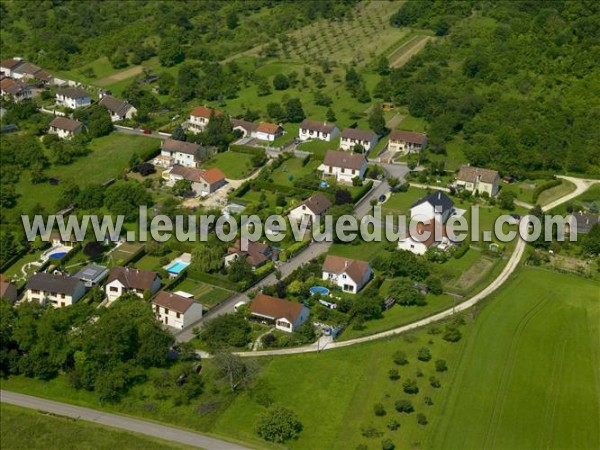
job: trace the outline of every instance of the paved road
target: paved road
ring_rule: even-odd
[[[434,323],[473,306],[489,296],[505,283],[517,268],[526,248],[526,242],[519,238],[514,250],[507,264],[497,278],[481,291],[469,299],[459,304],[432,316],[383,332],[359,338],[337,342],[331,342],[324,346],[314,344],[296,348],[239,353],[240,356],[268,356],[306,353],[341,348],[361,343],[392,336]],[[600,180],[588,180],[569,177],[560,177],[572,182],[578,187],[575,191],[543,207],[545,211],[553,208],[581,194],[593,184],[600,182]]]
[[[135,129],[130,129],[130,128],[117,125],[113,125],[114,127],[114,131],[119,133],[133,135],[137,135],[157,138],[163,140],[170,138],[168,137],[170,136],[162,135],[155,131],[149,134],[145,134],[141,128]]]
[[[169,441],[210,450],[244,450],[246,447],[211,437],[155,423],[120,415],[107,413],[93,409],[81,407],[8,391],[1,390],[0,395],[1,402],[45,412],[96,423],[158,438]]]
[[[235,304],[241,301],[249,302],[248,292],[258,290],[276,283],[277,279],[274,272],[245,292],[236,294],[229,298],[212,309],[200,319],[175,335],[177,342],[186,342],[194,338],[193,328],[201,328],[203,324],[215,317],[226,313],[233,312]],[[331,245],[329,242],[313,242],[304,250],[278,267],[282,275],[282,279],[286,277],[299,267],[322,254],[326,253]],[[355,213],[359,219],[371,211],[370,200],[376,198],[380,195],[389,191],[389,186],[386,181],[377,182],[377,184],[355,207]]]

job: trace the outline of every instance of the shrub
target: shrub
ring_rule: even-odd
[[[393,360],[395,364],[400,365],[405,365],[409,362],[408,361],[406,357],[406,353],[402,351],[396,351],[393,355]]]
[[[402,399],[395,402],[395,408],[398,412],[403,413],[412,413],[414,410],[414,408],[411,401],[409,400]]]
[[[462,336],[460,331],[457,327],[456,325],[447,325],[445,331],[443,338],[445,340],[449,342],[458,342],[461,338]]]
[[[423,348],[419,349],[417,357],[420,361],[427,361],[431,360],[431,355],[430,350],[426,347],[421,347]]]
[[[435,365],[436,371],[439,372],[443,372],[447,370],[447,365],[445,360],[441,359],[437,360],[436,359]]]
[[[537,201],[542,192],[544,192],[544,191],[560,185],[562,181],[558,179],[554,179],[538,186],[533,192],[532,197],[532,198],[534,205]]]
[[[428,422],[425,415],[421,413],[417,414],[417,421],[419,425],[426,425]]]
[[[385,416],[386,414],[385,408],[384,407],[382,403],[376,403],[374,406],[374,414],[377,416]]]
[[[387,426],[387,428],[391,431],[395,431],[399,429],[400,427],[400,423],[396,420],[392,420]]]
[[[295,413],[286,407],[279,405],[272,405],[267,411],[260,415],[257,424],[257,434],[267,441],[279,443],[283,443],[291,439],[296,438],[303,428]]]
[[[433,404],[433,399],[432,401],[431,397],[427,396],[424,399],[424,401],[425,405],[430,406],[434,405]]]
[[[461,246],[455,251],[453,255],[455,259],[459,259],[463,257],[469,249],[470,247],[469,243],[467,241],[463,241]]]
[[[390,369],[388,373],[389,379],[395,381],[399,379],[400,379],[400,375],[397,369]]]
[[[404,392],[413,395],[418,393],[419,389],[415,380],[411,379],[407,379],[403,384],[403,388]]]
[[[439,388],[441,387],[441,383],[440,382],[437,378],[432,376],[429,380],[430,381],[430,385],[435,388]]]
[[[382,441],[382,450],[394,450],[395,448],[395,446],[391,439],[387,438]]]

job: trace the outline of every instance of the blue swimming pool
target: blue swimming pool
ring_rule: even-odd
[[[60,259],[66,255],[68,253],[66,252],[57,252],[49,255],[50,258],[53,259]]]
[[[181,261],[176,261],[170,265],[166,268],[167,272],[174,274],[178,274],[186,268],[189,264],[189,263]]]
[[[323,296],[328,296],[330,292],[328,288],[321,286],[314,286],[310,288],[309,291],[311,294],[312,295],[316,293],[317,293]]]

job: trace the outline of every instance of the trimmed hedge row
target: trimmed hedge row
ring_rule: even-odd
[[[467,252],[470,248],[470,243],[468,242],[463,242],[461,246],[455,251],[454,255],[453,255],[455,259],[459,259],[463,257]]]
[[[28,252],[26,248],[23,248],[5,262],[0,268],[0,273],[4,273],[5,272],[15,263]]]
[[[188,269],[187,272],[189,278],[194,280],[208,283],[224,289],[240,292],[242,291],[240,286],[225,279],[214,275],[210,275],[193,269]]]
[[[296,242],[286,249],[286,253],[288,257],[292,257],[299,253],[309,246],[311,242],[310,240],[305,240],[300,242]]]
[[[363,185],[361,189],[354,194],[352,198],[353,203],[356,203],[366,195],[371,189],[373,185],[373,181],[368,181],[367,183]]]
[[[240,145],[230,145],[229,150],[233,152],[250,154],[255,155],[266,155],[266,153],[265,149],[250,146]]]
[[[141,248],[134,253],[127,259],[123,261],[122,266],[126,266],[130,264],[134,264],[135,263],[144,257],[146,253],[145,247],[143,245]]]
[[[160,154],[161,150],[160,145],[159,147],[151,149],[145,151],[140,154],[140,159],[141,157],[142,161],[147,161],[154,158]]]
[[[560,185],[562,181],[558,179],[554,179],[547,182],[536,187],[534,191],[533,192],[532,199],[534,204],[536,203],[541,193],[547,190]]]
[[[241,198],[242,197],[250,190],[251,186],[251,185],[250,181],[246,181],[236,189],[231,195],[231,197],[237,198]]]

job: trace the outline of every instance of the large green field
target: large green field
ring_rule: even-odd
[[[61,416],[47,414],[37,411],[17,407],[10,405],[2,404],[0,408],[0,427],[3,431],[0,435],[0,447],[7,450],[30,449],[63,450],[67,448],[90,449],[112,449],[116,448],[148,450],[155,449],[178,449],[191,448],[186,446],[102,426]]]
[[[117,405],[99,405],[92,392],[72,390],[64,376],[48,382],[16,376],[1,381],[3,388],[167,422],[244,441],[261,448],[272,448],[255,435],[256,416],[265,409],[265,401],[283,403],[295,411],[304,427],[298,440],[285,443],[288,447],[298,449],[353,449],[364,443],[369,448],[381,448],[382,439],[391,439],[397,448],[487,448],[491,449],[538,448],[564,448],[591,449],[600,446],[598,399],[600,390],[599,363],[600,306],[598,302],[598,282],[534,268],[522,268],[500,292],[464,316],[466,324],[460,328],[463,338],[455,344],[443,340],[444,323],[405,335],[325,352],[260,358],[261,373],[253,390],[233,396],[210,387],[191,405],[175,406],[169,401],[156,401],[152,380],[135,388]],[[394,403],[400,399],[410,399],[415,410],[412,414],[395,412]],[[414,378],[420,391],[415,395],[403,392],[403,382]],[[394,365],[392,354],[399,350],[406,353],[408,365]],[[416,356],[421,347],[430,348],[431,361],[419,361]],[[436,372],[434,363],[438,358],[447,361],[448,371]],[[373,407],[380,402],[386,411],[385,416],[375,416]],[[196,406],[215,406],[205,415],[198,415]],[[392,382],[388,373],[391,368],[399,371],[400,379]],[[424,414],[428,424],[417,424],[417,414]],[[439,380],[441,388],[430,386],[431,375]],[[143,408],[150,400],[157,407],[154,412]],[[401,425],[395,432],[388,428],[395,420]],[[212,371],[211,361],[205,361],[207,373]],[[155,378],[160,369],[148,374]]]
[[[319,354],[308,354],[274,358],[265,370],[263,381],[269,386],[274,400],[284,402],[296,411],[305,427],[298,441],[289,443],[291,448],[354,448],[362,442],[370,448],[379,448],[382,438],[390,437],[398,448],[488,448],[493,449],[536,448],[596,448],[600,445],[597,408],[600,379],[597,375],[599,359],[598,343],[600,323],[597,284],[583,279],[540,270],[526,268],[484,308],[468,318],[463,340],[455,344],[450,344],[421,330],[404,338],[396,338]],[[255,414],[264,409],[248,396],[240,396],[218,421],[216,431],[245,439],[254,439],[253,426]],[[413,354],[424,345],[430,347],[434,359],[443,358],[448,362],[449,372],[435,373],[430,362],[417,361]],[[399,348],[409,354],[409,365],[399,367],[401,381],[391,382],[386,374],[392,367],[391,354]],[[416,412],[410,415],[397,413],[392,406],[398,398],[411,398]],[[420,389],[417,395],[403,394],[401,384],[407,378],[415,378]],[[376,439],[361,436],[361,429],[370,423],[378,431]],[[388,412],[384,417],[375,417],[372,406],[380,401]],[[432,374],[441,381],[441,389],[432,389],[427,381]],[[423,412],[429,421],[429,425],[419,426],[414,415]],[[386,427],[394,418],[401,423],[400,430],[391,432]],[[423,404],[424,396],[430,396],[434,404],[428,407]],[[418,368],[423,371],[424,377],[414,377]]]

